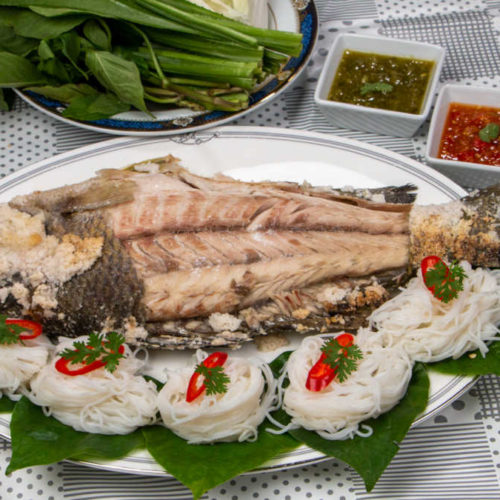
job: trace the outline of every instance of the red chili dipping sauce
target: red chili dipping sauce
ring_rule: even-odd
[[[496,166],[500,166],[500,108],[455,103],[451,103],[448,112],[440,144],[438,157],[447,160],[455,160]]]

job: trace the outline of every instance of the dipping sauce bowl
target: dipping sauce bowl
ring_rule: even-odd
[[[321,73],[315,93],[315,102],[328,120],[335,126],[352,129],[404,137],[411,137],[424,122],[430,110],[444,59],[445,51],[442,47],[424,43],[381,37],[344,34],[337,37],[328,55]]]

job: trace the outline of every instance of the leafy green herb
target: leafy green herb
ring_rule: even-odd
[[[7,474],[19,469],[35,465],[50,464],[68,458],[84,460],[114,460],[127,455],[137,449],[142,449],[144,445],[144,440],[140,429],[126,435],[103,435],[80,432],[58,421],[54,418],[45,416],[41,407],[36,406],[25,397],[16,403],[11,420],[12,458],[7,470]]]
[[[115,332],[111,332],[106,335],[103,334],[91,333],[87,343],[80,341],[73,342],[73,349],[67,348],[59,355],[63,358],[70,361],[70,365],[80,363],[88,365],[98,360],[105,363],[105,369],[112,372],[117,368],[120,359],[125,356],[118,351],[120,347],[125,341],[124,336]]]
[[[27,87],[25,90],[31,91],[42,95],[50,99],[58,100],[64,103],[69,103],[78,97],[87,96],[98,95],[98,91],[89,85],[81,83],[83,84],[67,84],[59,86],[52,86],[50,85],[38,87]]]
[[[494,140],[498,138],[500,134],[500,127],[497,123],[489,123],[479,131],[479,137],[483,142],[490,143]]]
[[[45,40],[41,40],[39,44],[38,51],[39,58],[43,61],[55,58],[55,54],[54,53],[50,47],[49,43]]]
[[[61,8],[51,7],[42,7],[30,6],[29,9],[36,13],[46,17],[57,17],[62,15],[66,15],[78,13],[82,12],[76,9]]]
[[[65,63],[58,57],[56,55],[53,49],[53,42],[49,42],[45,40],[41,40],[38,50],[39,62],[37,68],[42,72],[62,83],[69,83],[77,76],[73,67]]]
[[[11,413],[13,410],[15,406],[16,402],[10,399],[5,395],[2,396],[1,392],[0,394],[0,413]]]
[[[273,374],[274,378],[279,378],[282,372],[284,367],[293,351],[285,351],[275,358],[269,365]]]
[[[24,37],[47,40],[58,37],[63,33],[67,32],[74,28],[83,22],[88,17],[81,15],[71,15],[54,18],[47,18],[29,10],[0,7],[0,18],[4,24],[11,26],[14,30],[16,34]]]
[[[37,40],[24,37],[17,35],[12,27],[4,24],[3,25],[0,19],[0,50],[23,56],[27,55],[39,45]]]
[[[85,13],[106,18],[117,19],[122,19],[144,25],[162,29],[176,29],[187,32],[194,32],[188,28],[184,29],[178,24],[159,17],[148,12],[141,8],[136,6],[133,2],[112,0],[105,1],[101,0],[87,0],[76,3],[75,0],[0,0],[0,6],[26,7],[31,9],[37,8],[38,12],[43,12],[45,17],[49,13],[56,14],[75,12]],[[49,8],[53,10],[40,10]],[[66,8],[66,12],[61,11]],[[56,20],[60,15],[56,15]],[[52,19],[50,16],[46,19]]]
[[[114,93],[122,103],[130,104],[144,112],[148,112],[144,100],[144,92],[139,71],[135,63],[125,60],[118,56],[106,51],[89,51],[86,55],[86,64],[98,81],[107,89]]]
[[[425,274],[424,279],[426,286],[433,291],[434,296],[447,303],[458,295],[458,292],[463,290],[463,281],[466,276],[465,272],[461,266],[456,262],[448,266],[440,260],[433,267],[428,269]]]
[[[145,380],[149,382],[150,381],[154,383],[159,393],[166,383],[160,381],[157,379],[151,376],[147,375],[143,375],[143,377]]]
[[[122,102],[113,94],[95,94],[86,95],[76,97],[70,101],[70,105],[62,112],[62,116],[79,120],[97,120],[107,118],[116,114],[130,110],[130,105]]]
[[[7,315],[0,315],[0,344],[6,345],[10,345],[22,342],[23,341],[19,338],[20,334],[26,332],[26,329],[19,326],[15,324],[6,324]]]
[[[7,52],[0,52],[0,87],[20,87],[38,84],[45,83],[46,79],[30,61],[18,55]]]
[[[500,338],[498,338],[489,345],[489,349],[484,358],[479,350],[472,352],[466,353],[458,359],[448,359],[427,365],[433,371],[453,375],[468,376],[487,375],[489,374],[500,375]]]
[[[290,434],[296,439],[328,456],[337,458],[352,466],[363,478],[367,491],[371,491],[379,478],[399,450],[398,444],[403,440],[415,418],[424,411],[427,405],[429,390],[429,381],[425,367],[421,364],[415,364],[413,374],[405,397],[390,411],[381,415],[377,418],[368,420],[362,423],[372,428],[373,434],[368,437],[355,436],[354,438],[341,441],[331,441],[325,440],[315,433],[304,429],[291,430]]]
[[[276,435],[268,433],[265,429],[273,426],[265,421],[259,428],[256,442],[241,442],[191,445],[166,428],[158,426],[147,427],[143,428],[143,432],[147,449],[157,462],[191,490],[195,500],[201,497],[204,492],[240,474],[254,469],[279,454],[289,452],[296,448],[300,444],[288,434]]]
[[[61,50],[62,52],[70,62],[76,70],[80,72],[83,77],[88,81],[88,76],[86,72],[79,66],[78,61],[80,54],[82,50],[81,44],[81,40],[75,31],[71,31],[62,35],[59,39],[61,46]]]
[[[111,51],[111,33],[106,23],[102,20],[91,19],[84,24],[83,28],[83,32],[86,38],[97,48],[102,50]]]
[[[372,83],[366,83],[362,86],[360,91],[361,95],[366,95],[367,93],[374,92],[380,92],[384,94],[390,93],[393,89],[393,85],[383,82],[376,82]]]
[[[15,94],[14,93],[11,89],[4,89],[0,88],[0,111],[8,111],[12,109],[14,102],[15,98]]]
[[[224,371],[223,366],[208,367],[201,363],[196,367],[195,372],[198,373],[204,377],[204,381],[203,382],[205,386],[207,395],[220,394],[227,392],[227,385],[229,384],[230,380],[226,373]]]
[[[24,87],[38,85],[57,87],[63,84],[80,84],[86,81],[96,84],[98,92],[113,94],[117,97],[113,102],[108,98],[80,99],[66,112],[65,117],[83,120],[109,118],[129,105],[148,113],[144,100],[169,106],[186,107],[197,110],[239,111],[248,107],[250,90],[271,73],[276,74],[288,59],[288,55],[299,56],[302,50],[302,34],[257,28],[224,17],[186,1],[132,0],[87,0],[76,3],[70,0],[0,0],[0,52],[0,82],[0,87]],[[26,58],[25,64],[18,60],[3,60],[2,53],[16,54]],[[153,47],[149,39],[151,31],[164,37]],[[41,41],[38,54],[33,51],[37,45],[36,39]],[[97,104],[105,104],[98,113]],[[39,69],[35,79],[33,68]]]
[[[357,360],[364,358],[360,349],[356,344],[349,346],[344,346],[340,345],[336,338],[331,338],[322,346],[321,351],[326,354],[326,358],[324,359],[324,363],[335,369],[339,382],[345,381],[349,375],[357,369]]]

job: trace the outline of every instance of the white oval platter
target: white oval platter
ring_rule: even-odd
[[[136,162],[171,154],[181,159],[182,165],[198,174],[207,175],[223,172],[243,180],[288,180],[300,182],[305,180],[316,185],[367,187],[413,183],[418,187],[417,204],[441,203],[456,199],[467,193],[447,178],[430,168],[398,154],[370,145],[344,138],[296,130],[260,127],[221,127],[186,135],[171,137],[151,137],[146,139],[120,138],[94,144],[31,165],[1,180],[0,185],[0,202],[6,202],[16,195],[82,181],[92,176],[95,171],[104,168],[120,168]],[[471,387],[475,378],[447,376],[430,372],[431,392],[427,408],[413,425],[417,425],[441,410]],[[139,452],[119,460],[105,463],[87,462],[89,466],[122,472],[152,475],[166,475],[165,471],[145,452]],[[303,445],[293,452],[276,457],[254,472],[289,468],[322,461],[328,457]],[[184,352],[159,352],[151,354],[151,373],[161,380],[164,363],[184,363],[190,355]],[[260,354],[253,345],[246,345],[238,354],[246,356],[259,356],[269,361],[282,352],[298,345],[300,337],[294,334],[288,347],[271,353]],[[9,415],[0,415],[0,436],[9,438]]]

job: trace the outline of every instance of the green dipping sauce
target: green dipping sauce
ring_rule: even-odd
[[[422,105],[434,66],[434,61],[408,58],[345,50],[339,65],[331,88],[328,96],[328,100],[336,101],[363,106],[417,114],[421,112]]]

